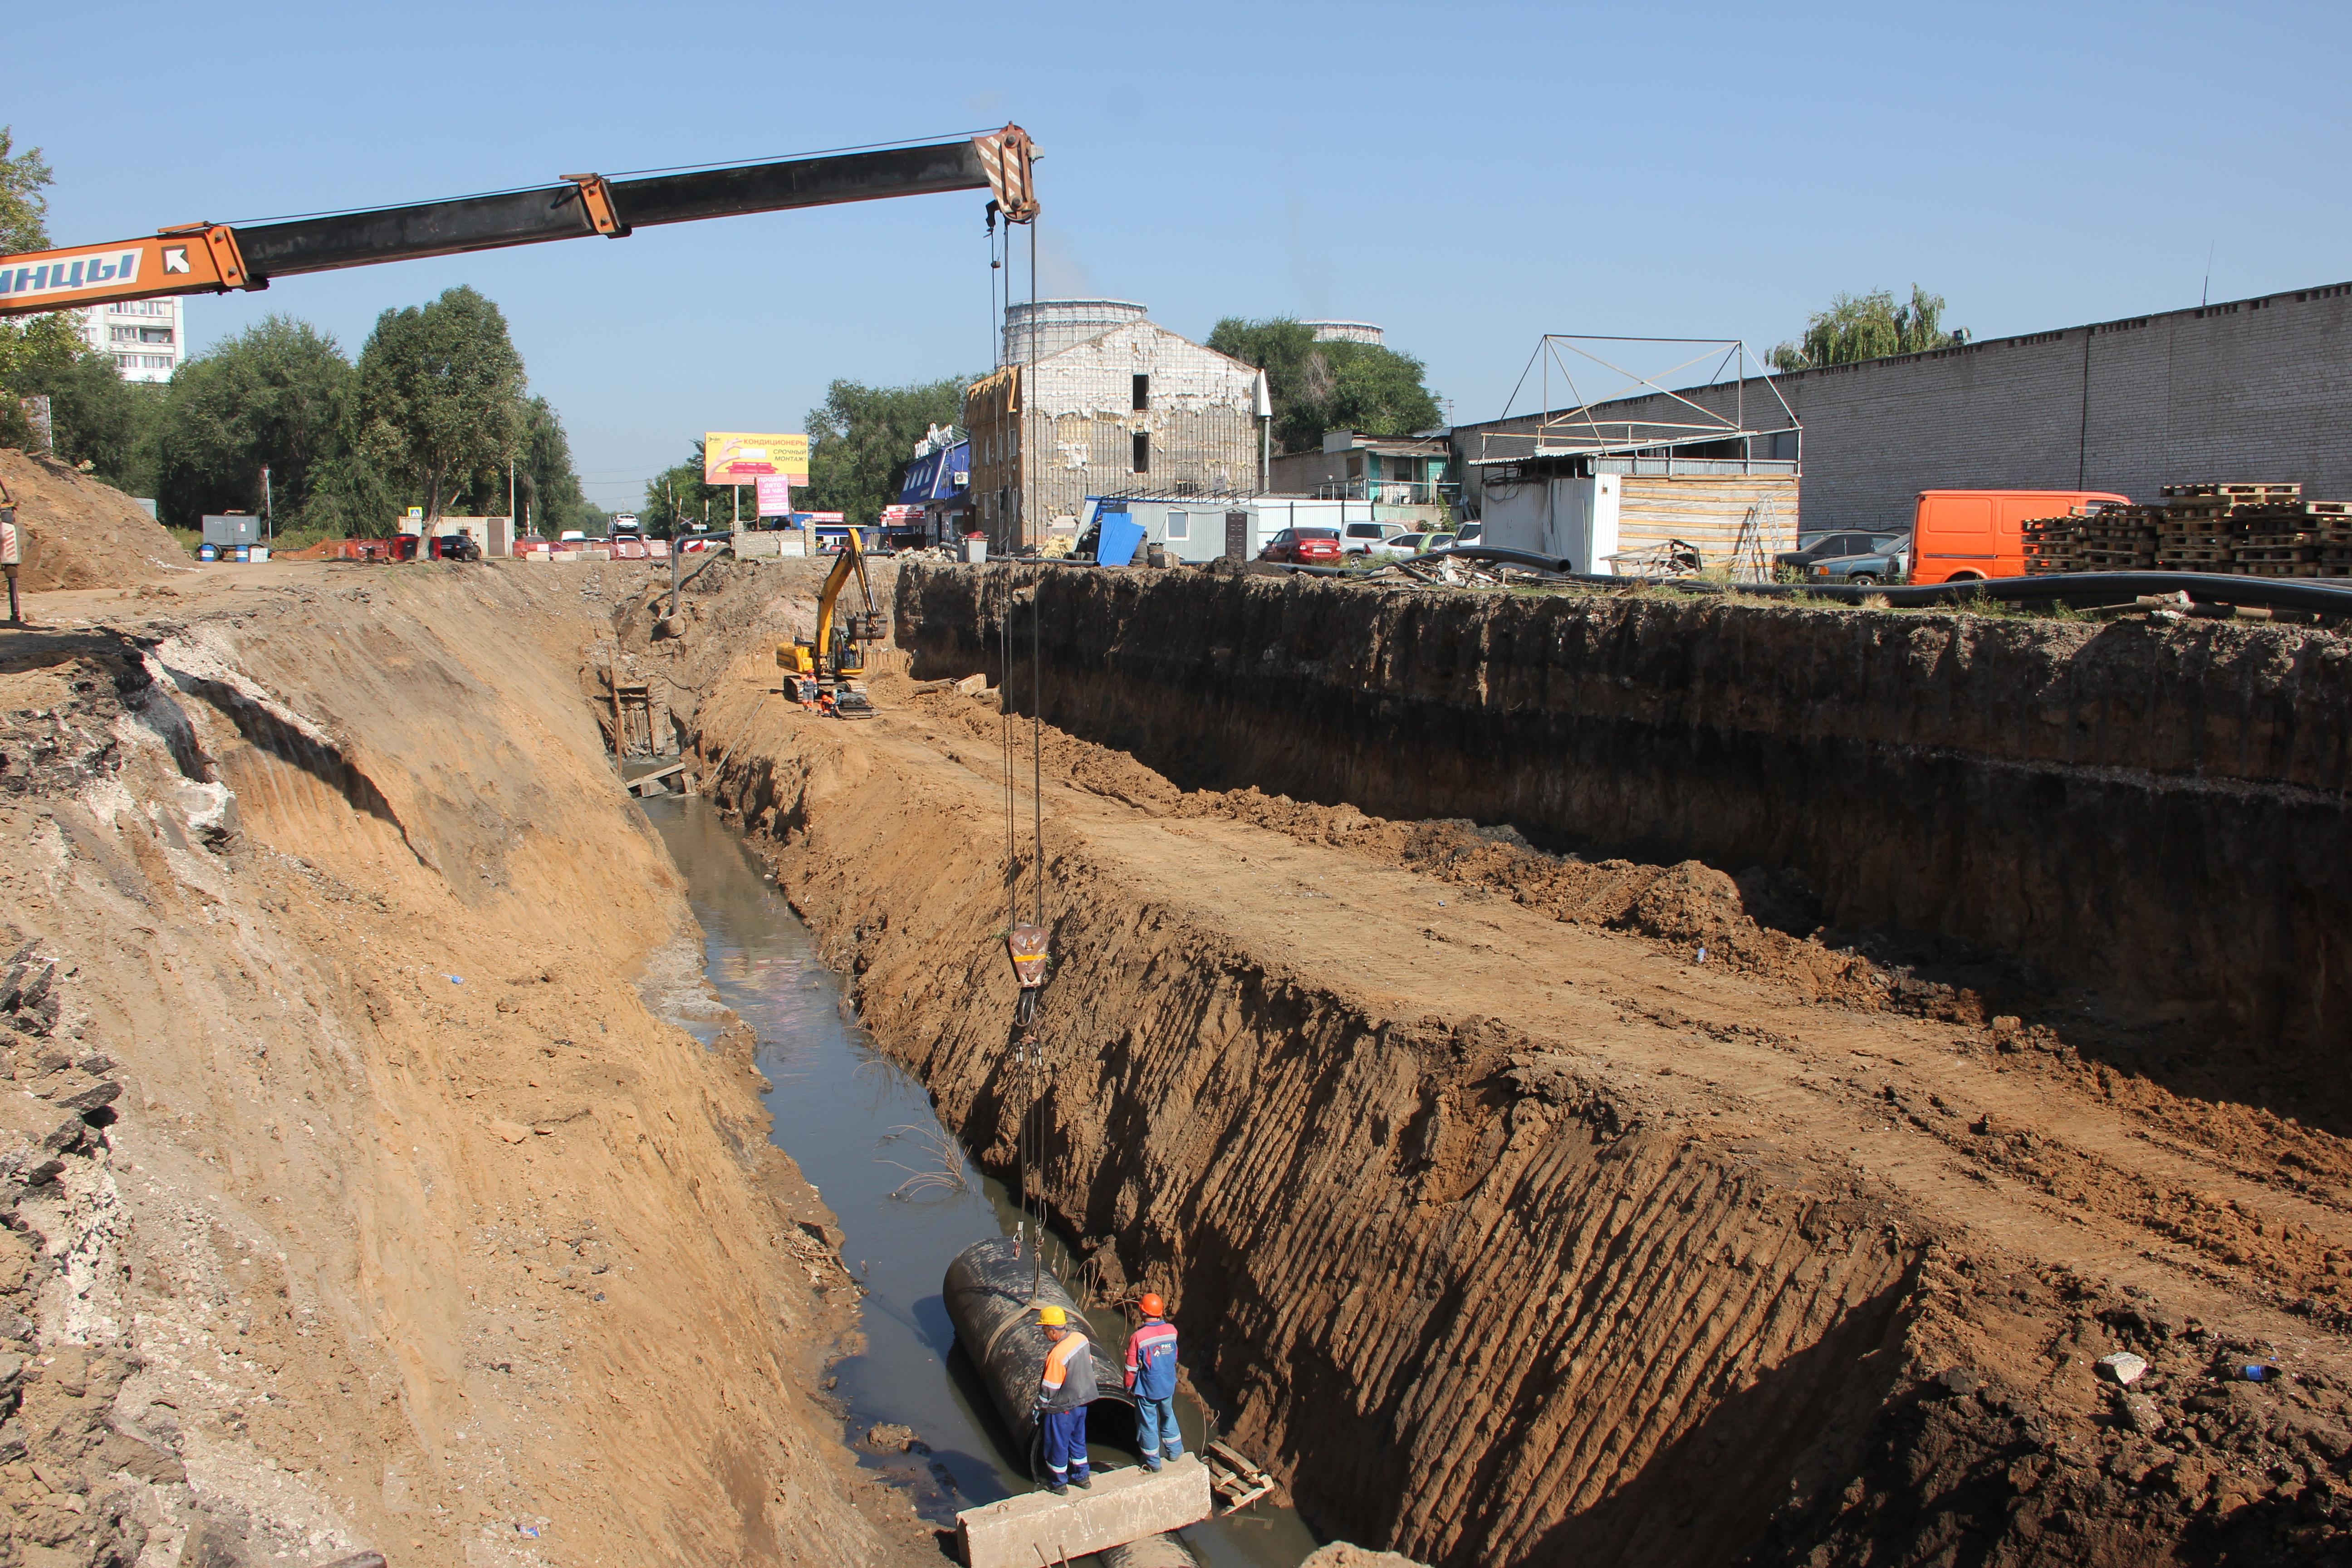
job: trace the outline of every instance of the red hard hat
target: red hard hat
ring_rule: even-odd
[[[1165,1315],[1165,1305],[1160,1296],[1155,1292],[1147,1291],[1139,1298],[1139,1308],[1145,1317],[1161,1317]]]

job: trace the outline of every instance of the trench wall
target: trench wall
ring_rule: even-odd
[[[1000,944],[1005,913],[993,793],[970,776],[884,772],[853,737],[810,726],[740,746],[715,771],[715,792],[777,859],[781,883],[854,984],[861,1020],[929,1085],[944,1119],[995,1169],[1013,1165],[1019,1121],[1034,1104],[1043,1140],[1034,1179],[1068,1231],[1085,1240],[1107,1293],[1147,1283],[1171,1297],[1190,1373],[1234,1439],[1272,1464],[1318,1527],[1447,1567],[1585,1561],[1660,1565],[1726,1563],[1765,1536],[1777,1510],[1843,1486],[1869,1421],[1903,1374],[1901,1340],[1916,1258],[1897,1216],[1839,1175],[1787,1169],[1774,1152],[1709,1146],[1633,1088],[1603,1082],[1569,1044],[1517,1037],[1487,1019],[1391,1018],[1290,973],[1193,918],[1066,824],[1046,823],[1057,968],[1038,1018],[1045,1061],[1032,1068],[1007,1047],[1014,989]],[[716,700],[708,733],[750,724],[756,690]]]
[[[1186,787],[1262,789],[1394,817],[1475,817],[1591,849],[1801,871],[1832,927],[1931,933],[2022,963],[2042,980],[2184,1018],[2256,1055],[2339,1042],[2352,1002],[2352,866],[2344,794],[2352,768],[2352,645],[2321,632],[2197,622],[2179,628],[1590,595],[1432,595],[1247,575],[910,565],[899,577],[895,633],[922,677],[997,670],[997,626],[1015,595],[1012,701],[1024,711],[1037,700],[1026,655],[1038,613],[1045,714],[1064,730],[1130,752]]]

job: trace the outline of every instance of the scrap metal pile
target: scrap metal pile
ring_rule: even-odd
[[[2024,522],[2024,552],[2030,574],[2115,571],[2174,571],[2263,577],[2352,577],[2352,502],[2305,500],[2298,483],[2166,485],[2158,505],[2121,507]]]

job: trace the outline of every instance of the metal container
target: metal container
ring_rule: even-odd
[[[1012,1437],[1013,1448],[1034,1479],[1042,1470],[1041,1432],[1031,1407],[1051,1342],[1035,1321],[1035,1307],[1058,1304],[1087,1339],[1098,1390],[1088,1428],[1109,1440],[1133,1443],[1133,1398],[1123,1387],[1122,1351],[1114,1339],[1125,1327],[1106,1312],[1099,1331],[1050,1271],[1039,1273],[1033,1255],[1018,1249],[1013,1237],[998,1237],[975,1243],[958,1255],[947,1270],[941,1292],[958,1340],[986,1387]],[[1123,1406],[1125,1415],[1103,1424],[1108,1406]]]
[[[962,541],[962,560],[967,563],[984,563],[987,558],[988,543],[984,536],[971,536]]]

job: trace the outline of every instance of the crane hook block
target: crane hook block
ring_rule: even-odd
[[[1020,985],[1025,992],[1040,989],[1045,983],[1047,955],[1047,934],[1044,928],[1030,924],[1016,924],[1011,929],[1008,946]]]

